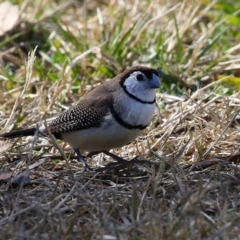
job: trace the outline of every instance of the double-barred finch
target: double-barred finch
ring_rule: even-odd
[[[118,161],[124,161],[123,159],[109,152],[110,149],[119,148],[129,143],[139,136],[143,130],[148,126],[153,116],[155,109],[156,90],[161,85],[158,72],[154,69],[141,66],[135,66],[126,70],[110,80],[105,82],[88,93],[83,97],[77,105],[64,112],[48,125],[48,129],[57,139],[61,139],[71,145],[77,155],[78,159],[84,164],[85,171],[90,169],[80,151],[87,151],[91,153],[96,152],[102,152],[112,157]],[[13,131],[0,135],[0,138],[13,138],[34,135],[37,131],[47,134],[45,124],[38,128],[32,128]]]

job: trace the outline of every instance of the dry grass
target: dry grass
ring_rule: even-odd
[[[234,79],[239,81],[239,49],[236,26],[228,22],[236,13],[219,18],[221,11],[220,2],[194,1],[172,1],[156,0],[150,1],[84,1],[80,3],[72,1],[41,1],[21,1],[22,12],[19,18],[19,24],[11,31],[0,37],[1,50],[0,125],[3,132],[16,128],[27,127],[37,122],[42,122],[55,116],[79,100],[79,96],[129,66],[139,64],[152,66],[161,69],[165,72],[163,79],[163,90],[157,95],[161,114],[156,116],[144,135],[129,145],[113,151],[127,159],[133,159],[126,165],[112,165],[112,170],[101,173],[82,172],[82,166],[77,162],[68,146],[64,143],[38,137],[20,139],[15,142],[1,142],[0,149],[1,168],[0,173],[0,235],[2,239],[128,239],[136,240],[145,239],[238,239],[240,231],[239,224],[240,219],[239,186],[240,181],[239,166],[239,129],[240,93],[221,83]],[[99,156],[89,159],[90,165],[98,167],[109,164],[111,160],[105,156]],[[27,52],[37,45],[37,49],[27,56]],[[12,37],[20,31],[20,38]],[[235,77],[228,78],[229,73]]]

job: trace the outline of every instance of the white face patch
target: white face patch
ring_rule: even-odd
[[[154,101],[156,93],[156,88],[160,87],[160,81],[158,76],[154,74],[153,73],[151,79],[147,79],[149,78],[143,73],[139,71],[135,71],[125,80],[123,85],[126,87],[127,92],[143,101],[145,101],[149,102]]]

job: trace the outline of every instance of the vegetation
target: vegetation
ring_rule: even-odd
[[[154,67],[161,72],[163,87],[159,92],[157,102],[159,110],[144,135],[132,143],[114,152],[130,160],[128,165],[113,164],[113,169],[101,173],[83,172],[82,167],[67,144],[43,137],[25,138],[7,142],[0,141],[0,235],[2,239],[102,239],[106,240],[123,239],[139,240],[150,239],[238,239],[240,232],[240,213],[239,194],[240,190],[239,153],[240,69],[240,33],[239,29],[240,17],[240,0],[192,0],[188,1],[172,0],[130,1],[104,0],[79,1],[47,0],[26,1],[13,0],[0,3],[0,29],[0,128],[2,133],[13,129],[25,127],[51,119],[75,103],[88,91],[132,65],[145,65]],[[96,167],[109,164],[112,160],[105,156],[98,156],[87,159],[90,165]]]

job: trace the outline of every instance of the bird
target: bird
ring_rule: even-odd
[[[78,159],[83,164],[85,172],[93,169],[85,161],[82,151],[89,152],[89,155],[103,153],[111,157],[118,162],[126,161],[124,159],[110,152],[111,149],[120,148],[136,139],[149,124],[151,121],[155,111],[156,94],[156,90],[161,87],[161,79],[156,69],[144,66],[132,66],[109,80],[103,83],[84,95],[76,105],[68,109],[50,122],[49,124],[39,125],[30,128],[14,130],[6,133],[0,134],[0,139],[11,139],[26,136],[33,136],[37,133],[47,135],[49,131],[54,137],[68,143],[73,149]]]

